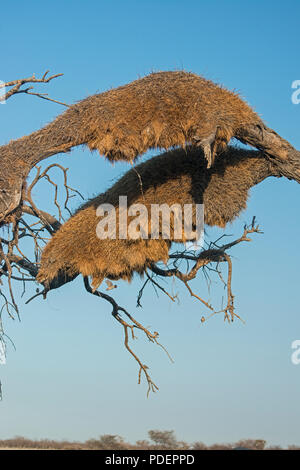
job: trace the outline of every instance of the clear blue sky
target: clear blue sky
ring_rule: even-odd
[[[174,305],[161,295],[158,300],[152,290],[146,292],[142,310],[135,309],[136,294],[141,282],[137,279],[130,286],[121,281],[115,297],[142,321],[160,332],[160,338],[176,361],[172,365],[160,349],[146,343],[140,334],[136,345],[161,390],[146,400],[146,385],[137,385],[137,366],[124,349],[121,328],[111,319],[109,306],[84,292],[80,280],[26,306],[21,299],[21,323],[5,319],[5,328],[16,344],[16,353],[9,347],[6,365],[0,366],[4,397],[0,405],[0,438],[22,435],[32,438],[77,439],[83,440],[103,434],[119,434],[131,441],[146,438],[148,429],[175,430],[178,438],[190,441],[201,440],[208,444],[223,441],[230,442],[243,438],[263,438],[274,445],[300,444],[299,428],[300,412],[299,401],[300,367],[291,363],[291,342],[300,338],[299,285],[300,187],[294,182],[270,179],[253,189],[247,210],[225,233],[239,234],[243,225],[255,214],[265,233],[252,238],[254,242],[235,249],[233,285],[238,311],[245,321],[228,325],[218,316],[201,325],[202,306],[179,289],[181,305]],[[49,70],[65,75],[42,89],[57,99],[71,103],[87,96],[128,82],[151,71],[183,69],[197,73],[239,91],[271,127],[300,149],[300,107],[291,103],[292,81],[300,79],[299,60],[299,23],[300,5],[299,1],[178,1],[174,0],[146,1],[62,1],[42,2],[30,1],[2,5],[0,26],[1,58],[0,79],[5,81]],[[0,106],[1,144],[36,130],[63,111],[61,106],[23,95],[11,98],[5,106]],[[55,158],[70,168],[70,183],[88,197],[104,190],[128,168],[126,164],[111,165],[97,154],[76,148],[70,155]],[[213,287],[211,299],[219,303],[220,292]],[[41,203],[47,208],[49,196],[44,190]],[[205,284],[197,283],[205,295]]]

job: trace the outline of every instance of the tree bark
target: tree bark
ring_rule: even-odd
[[[235,137],[241,141],[265,152],[266,156],[277,166],[281,175],[289,179],[293,179],[300,183],[300,152],[295,149],[288,141],[284,139],[273,130],[263,124],[262,126],[254,125],[250,125],[243,128]]]

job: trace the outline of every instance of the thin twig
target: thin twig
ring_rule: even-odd
[[[46,71],[40,79],[36,78],[34,74],[30,77],[16,80],[4,83],[0,83],[0,89],[11,88],[6,92],[0,96],[0,102],[6,101],[11,97],[16,94],[26,94],[33,95],[46,100],[68,107],[71,105],[49,98],[47,94],[37,93],[30,91],[34,88],[32,86],[25,88],[21,88],[24,84],[31,83],[48,83],[52,80],[63,75],[62,73],[54,75],[47,77],[49,71]]]
[[[90,285],[87,277],[84,277],[84,281],[85,289],[90,293],[106,300],[112,305],[113,309],[112,314],[115,319],[123,326],[124,330],[124,343],[125,347],[128,351],[133,357],[139,365],[138,382],[139,384],[141,380],[141,373],[143,372],[148,384],[147,396],[149,396],[150,391],[154,392],[158,390],[158,386],[153,382],[148,372],[148,366],[142,363],[142,362],[129,346],[128,329],[131,331],[132,339],[135,339],[134,330],[136,328],[144,332],[149,341],[155,343],[164,349],[170,359],[173,360],[166,349],[159,343],[157,339],[159,335],[157,332],[152,333],[135,319],[132,315],[127,312],[123,307],[119,306],[115,300],[110,296],[102,292],[98,291],[93,291]],[[122,313],[129,318],[132,323],[130,324],[125,321],[121,316]]]

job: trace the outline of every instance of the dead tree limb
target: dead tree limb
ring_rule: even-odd
[[[85,288],[88,292],[109,302],[113,306],[112,314],[115,319],[124,327],[124,345],[127,350],[133,357],[139,365],[138,380],[139,385],[141,382],[141,374],[143,373],[146,379],[148,386],[147,397],[151,391],[154,392],[158,390],[158,386],[153,382],[148,372],[149,368],[146,364],[143,363],[129,345],[128,329],[131,331],[132,341],[136,338],[133,330],[137,329],[143,331],[149,341],[158,345],[164,349],[171,361],[173,361],[171,357],[167,351],[157,340],[159,333],[157,332],[152,333],[140,323],[110,296],[97,290],[95,292],[91,287],[87,277],[84,277],[84,282]],[[122,313],[129,319],[131,323],[129,323],[122,318]]]
[[[52,80],[63,75],[62,73],[54,75],[47,77],[49,71],[48,69],[40,79],[36,78],[34,73],[31,77],[19,79],[4,83],[0,83],[0,89],[4,89],[5,93],[0,96],[0,102],[5,102],[14,95],[19,94],[26,94],[33,95],[46,100],[50,101],[69,107],[66,103],[61,102],[48,97],[48,94],[37,93],[30,91],[35,87],[31,86],[26,88],[21,87],[26,84],[39,83],[48,83]],[[11,88],[7,91],[6,90],[7,88]]]
[[[152,263],[149,269],[160,278],[176,278],[180,280],[188,290],[191,296],[196,298],[212,312],[210,315],[224,312],[224,320],[233,321],[235,317],[240,318],[240,316],[236,314],[234,306],[234,296],[232,293],[232,263],[231,258],[227,252],[231,248],[243,242],[251,242],[250,234],[257,233],[262,233],[258,225],[255,225],[255,216],[249,226],[245,225],[243,233],[239,238],[229,243],[222,245],[217,248],[211,248],[202,251],[197,255],[186,254],[185,252],[180,253],[170,254],[169,260],[175,260],[169,265],[168,269],[163,269]],[[218,311],[214,309],[212,305],[194,292],[188,283],[196,277],[199,270],[213,263],[217,264],[227,262],[227,279],[225,283],[227,291],[227,303],[224,309]],[[183,272],[173,265],[179,260],[187,260],[194,261],[194,265],[187,272]],[[140,303],[142,292],[139,292],[138,301]]]
[[[14,317],[14,313],[18,314],[18,308],[13,290],[12,282],[21,281],[24,287],[23,292],[25,292],[25,283],[32,281],[36,283],[36,278],[38,271],[41,250],[48,239],[44,234],[45,230],[51,237],[61,226],[61,222],[54,216],[40,209],[33,200],[32,195],[32,191],[42,179],[47,179],[54,188],[54,205],[57,210],[59,218],[62,218],[62,211],[58,198],[58,185],[52,181],[48,174],[50,170],[57,169],[63,173],[63,185],[65,192],[65,196],[63,204],[65,209],[70,213],[68,206],[69,200],[73,193],[81,196],[79,192],[69,186],[67,176],[67,169],[58,164],[51,164],[43,172],[38,167],[35,175],[23,194],[23,204],[19,211],[14,214],[8,227],[8,238],[0,238],[0,276],[6,279],[9,291],[10,301],[4,296],[6,308],[10,317]],[[46,296],[48,291],[61,287],[67,283],[72,281],[77,277],[77,273],[71,276],[64,273],[60,272],[47,287],[33,296],[26,303],[30,302],[34,298],[40,295]],[[21,246],[21,242],[26,238],[32,240],[34,255],[24,253]],[[36,221],[32,224],[28,223],[23,216],[27,215],[33,216]]]

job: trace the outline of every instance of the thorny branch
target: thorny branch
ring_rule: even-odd
[[[7,228],[7,237],[0,237],[0,294],[4,303],[1,312],[5,309],[10,317],[14,318],[19,315],[18,305],[15,300],[12,281],[20,281],[23,286],[22,297],[25,292],[25,286],[28,281],[35,281],[38,271],[40,256],[43,247],[49,239],[60,227],[63,220],[62,209],[59,201],[58,192],[58,185],[49,177],[49,171],[56,168],[60,170],[63,174],[65,197],[63,203],[63,208],[71,215],[68,205],[70,198],[77,194],[83,199],[83,197],[79,192],[68,185],[67,173],[68,169],[58,164],[51,164],[45,170],[41,171],[41,167],[36,167],[36,174],[23,196],[23,205],[20,211],[17,211],[11,219],[11,223]],[[58,219],[52,215],[38,208],[32,197],[32,192],[35,187],[44,178],[54,189],[54,204],[58,213]],[[76,276],[70,277],[60,276],[51,283],[49,289],[55,289],[73,280]],[[33,255],[25,255],[21,242],[26,240],[32,241]],[[2,282],[1,278],[6,278],[10,300],[3,293],[1,289]],[[40,295],[45,296],[45,289],[41,291],[37,287],[37,293],[27,302]],[[25,219],[26,215],[34,216],[36,220],[32,223]],[[28,251],[28,243],[26,249],[26,254]]]
[[[241,319],[239,315],[235,312],[234,301],[234,296],[232,292],[232,260],[227,251],[238,244],[251,241],[250,234],[257,233],[262,233],[257,223],[254,216],[250,225],[245,225],[243,233],[240,237],[233,241],[222,245],[218,245],[219,240],[210,243],[208,249],[202,251],[198,254],[186,251],[170,254],[170,262],[167,269],[162,269],[153,263],[149,269],[156,275],[156,279],[147,275],[148,278],[138,293],[137,305],[141,307],[141,300],[144,289],[146,285],[149,281],[157,286],[174,301],[174,298],[161,286],[157,280],[164,278],[177,278],[184,284],[191,296],[196,298],[212,312],[210,316],[219,313],[224,313],[224,320],[230,321],[234,321],[234,317]],[[218,311],[214,309],[212,305],[194,292],[189,284],[191,280],[195,279],[200,269],[203,270],[213,263],[217,266],[213,269],[217,274],[225,285],[227,294],[227,302],[225,308]],[[193,266],[189,270],[189,264],[186,272],[181,271],[178,267],[179,261],[194,261]],[[225,282],[219,267],[219,263],[227,263],[227,279]],[[202,316],[201,321],[206,320]]]
[[[24,197],[24,201],[28,202],[30,206],[29,211],[27,208],[27,213],[32,213],[40,218],[44,223],[51,236],[54,230],[55,231],[59,228],[60,224],[64,219],[62,215],[62,211],[60,205],[58,201],[58,185],[51,179],[49,175],[49,171],[54,168],[58,168],[62,171],[64,179],[64,185],[65,193],[64,208],[71,216],[72,214],[68,206],[69,200],[77,194],[83,199],[84,199],[81,193],[77,190],[73,188],[68,185],[67,177],[67,173],[68,169],[57,163],[55,163],[48,166],[45,170],[41,172],[41,167],[36,166],[36,175],[35,177],[27,189],[26,193]],[[57,209],[58,213],[58,221],[52,217],[49,218],[49,214],[43,212],[38,209],[33,201],[32,195],[32,191],[38,182],[44,178],[54,189],[54,203]]]
[[[30,91],[35,87],[31,86],[26,88],[22,88],[24,84],[41,83],[48,83],[52,80],[63,75],[62,73],[53,75],[48,77],[49,70],[48,69],[40,79],[36,78],[34,73],[31,77],[19,79],[4,83],[0,83],[0,89],[4,89],[4,93],[0,97],[0,102],[5,102],[11,97],[16,94],[27,94],[36,96],[40,98],[60,104],[64,106],[69,107],[69,105],[65,103],[55,100],[51,98],[45,93],[38,93]],[[6,90],[7,88],[11,88],[7,91]]]
[[[36,285],[36,279],[42,247],[48,240],[49,235],[52,236],[60,227],[63,219],[62,212],[58,197],[58,185],[51,180],[48,173],[52,168],[57,168],[63,172],[65,197],[63,203],[63,208],[71,215],[68,205],[70,198],[77,194],[82,198],[84,198],[79,192],[68,185],[67,174],[68,169],[56,164],[49,165],[42,173],[40,167],[36,167],[36,174],[23,196],[23,205],[21,210],[15,212],[11,219],[11,223],[6,227],[6,235],[3,227],[0,239],[0,297],[1,301],[0,310],[0,348],[5,348],[7,340],[12,340],[5,334],[2,321],[4,311],[10,319],[19,318],[19,310],[14,290],[17,284],[22,286],[21,298],[25,293],[27,284]],[[59,219],[37,207],[33,200],[32,191],[38,182],[45,178],[54,188],[54,204],[57,210]],[[60,275],[52,282],[47,290],[56,289],[78,277],[75,275],[71,277]],[[22,246],[22,242],[28,240],[31,242],[33,254],[29,254],[28,243],[26,246],[26,256]],[[45,298],[46,291],[36,287],[36,292],[34,296],[25,303],[42,294]],[[35,221],[31,223],[24,218],[28,215],[34,217]],[[0,400],[2,399],[1,380],[0,382]],[[8,293],[6,294],[3,288],[6,284]],[[43,233],[47,231],[47,236]]]
[[[167,351],[157,340],[159,333],[157,332],[152,333],[140,323],[130,314],[122,307],[110,296],[104,293],[97,290],[93,291],[90,285],[87,277],[84,277],[84,284],[87,291],[92,294],[102,298],[109,302],[113,306],[112,314],[115,319],[123,326],[124,330],[124,343],[125,347],[138,363],[139,367],[138,380],[138,384],[142,383],[141,382],[141,374],[143,373],[148,383],[148,387],[147,396],[149,396],[150,391],[154,392],[158,390],[158,386],[153,382],[148,372],[148,366],[142,362],[129,346],[128,330],[130,330],[132,339],[133,341],[136,338],[134,333],[134,329],[137,329],[143,331],[150,342],[155,343],[163,348],[169,357],[172,362],[172,359]],[[132,323],[129,323],[122,318],[122,314],[126,316],[130,321]]]

